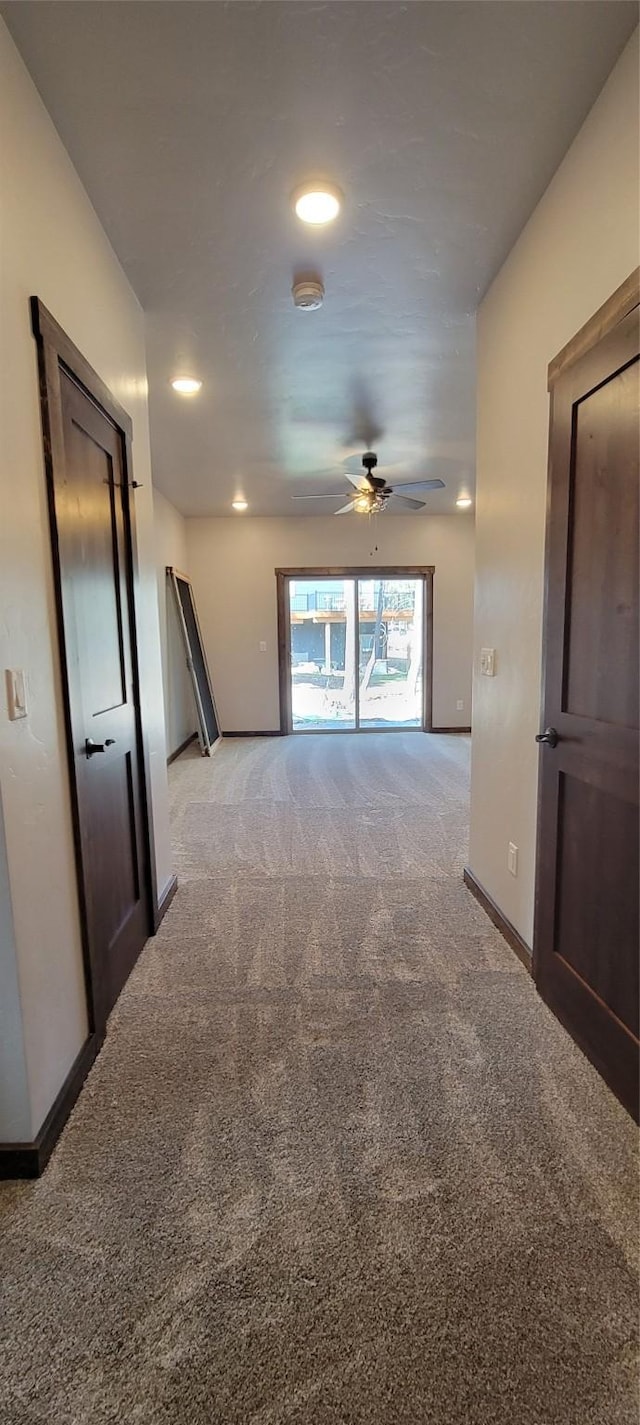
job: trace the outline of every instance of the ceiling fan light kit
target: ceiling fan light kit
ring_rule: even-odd
[[[337,515],[352,513],[375,515],[384,511],[389,501],[393,499],[411,509],[418,510],[425,507],[425,501],[408,495],[407,491],[427,491],[438,488],[444,488],[444,482],[439,479],[430,479],[404,483],[396,487],[389,485],[384,477],[374,474],[378,464],[377,455],[372,451],[366,451],[362,458],[364,473],[358,480],[345,472],[346,477],[354,487],[346,503],[333,513]],[[342,499],[341,495],[330,492],[319,494],[293,496],[292,499]]]

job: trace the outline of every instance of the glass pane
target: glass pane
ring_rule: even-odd
[[[292,724],[294,730],[326,730],[355,729],[355,580],[323,578],[297,579],[289,581],[290,637]]]
[[[364,727],[421,727],[423,722],[423,581],[419,579],[359,579],[359,726]]]

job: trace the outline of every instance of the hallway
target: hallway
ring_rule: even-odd
[[[461,882],[467,847],[468,739],[404,733],[225,741],[209,763],[190,750],[169,771],[179,891],[155,940],[149,942],[111,1018],[108,1037],[44,1178],[0,1186],[0,1417],[8,1425],[370,1425],[631,1425],[637,1418],[633,1249],[637,1212],[634,1125],[538,997],[524,969]]]

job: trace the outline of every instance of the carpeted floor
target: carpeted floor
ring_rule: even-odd
[[[631,1122],[538,998],[528,976],[460,882],[466,847],[467,743],[463,738],[374,735],[227,742],[210,762],[187,754],[170,771],[180,889],[157,938],[148,945],[112,1018],[108,1039],[43,1180],[4,1186],[0,1194],[2,1257],[0,1416],[4,1425],[452,1425],[638,1425],[635,1132]]]

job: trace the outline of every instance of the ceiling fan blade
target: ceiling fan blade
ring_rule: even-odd
[[[425,508],[425,501],[407,497],[403,495],[399,495],[392,491],[389,497],[406,506],[416,509]]]
[[[357,476],[352,474],[345,468],[343,472],[347,480],[359,491],[370,488],[366,475],[362,474]]]
[[[409,491],[414,491],[421,490],[425,491],[440,488],[445,488],[444,482],[440,479],[427,479],[413,482],[394,482],[393,488]]]
[[[324,493],[316,493],[297,495],[290,495],[292,500],[325,499],[334,499],[343,498],[344,492],[338,492],[332,493],[326,492]]]
[[[341,515],[350,512],[354,512],[354,505],[351,499],[350,501],[339,509],[334,512],[335,515]]]

